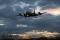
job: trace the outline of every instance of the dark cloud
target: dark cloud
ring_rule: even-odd
[[[42,7],[42,11],[43,10],[50,8],[60,7],[60,0],[0,0],[0,5],[6,5],[6,8],[0,10],[0,15],[7,16],[9,15],[12,16],[17,14],[15,13],[22,12],[27,9],[30,10],[27,8],[31,8],[29,7],[33,8],[38,6]],[[25,4],[30,4],[30,6],[23,7],[25,8],[23,9],[20,8],[21,4],[20,2],[27,3]],[[13,6],[14,6],[14,4],[18,4],[17,5],[19,4],[19,6],[17,6],[15,5],[15,7],[10,7]],[[13,11],[13,8],[15,8],[16,11]],[[22,5],[23,5],[23,4],[22,3]]]
[[[55,17],[54,15],[53,17],[49,17],[47,16],[46,18],[42,18],[43,19],[36,20],[33,22],[31,20],[30,21],[29,20],[23,19],[22,21],[20,17],[18,19],[16,19],[16,16],[19,12],[23,12],[27,10],[30,10],[28,8],[32,7],[31,8],[37,7],[38,6],[42,7],[42,10],[49,9],[50,8],[60,7],[60,0],[0,0],[0,5],[6,5],[5,7],[2,7],[2,9],[0,10],[0,17],[9,18],[10,19],[11,18],[12,20],[11,21],[10,20],[8,20],[9,23],[7,23],[9,28],[11,26],[12,27],[13,26],[12,30],[11,31],[13,30],[14,26],[16,26],[16,20],[19,22],[21,20],[21,22],[20,23],[25,24],[26,23],[27,25],[30,25],[33,26],[33,28],[26,28],[27,31],[28,29],[31,30],[32,29],[33,30],[33,29],[46,29],[46,30],[50,30],[50,31],[60,31],[60,27],[59,26],[60,26],[60,16]],[[24,7],[23,9],[20,7],[21,5],[20,5],[20,2],[22,2],[27,4],[30,4],[30,6],[27,7]],[[20,30],[20,29],[23,29],[22,31],[24,30],[24,28],[19,28],[19,29],[17,28],[14,29],[15,32],[17,29]],[[16,9],[16,11],[13,11],[13,8],[15,8]],[[14,4],[18,4],[14,6]],[[9,31],[11,30],[8,28]],[[11,7],[12,5],[13,7]],[[35,4],[35,3],[37,3]],[[19,4],[19,6],[18,5]],[[37,27],[35,28],[35,27]],[[1,6],[0,6],[1,7]],[[47,17],[48,17],[48,18]],[[15,18],[15,19],[14,19]],[[7,20],[7,19],[6,19]],[[20,20],[19,20],[20,19]],[[19,20],[19,21],[18,20]],[[10,22],[9,21],[10,21]],[[45,25],[45,26],[44,26]],[[35,27],[34,26],[35,26]],[[20,32],[20,31],[19,32]]]
[[[11,0],[0,0],[0,5],[5,4],[11,4],[15,1]]]
[[[42,9],[52,8],[56,7],[60,7],[60,0],[44,0],[43,4],[44,3],[45,3],[45,7]]]

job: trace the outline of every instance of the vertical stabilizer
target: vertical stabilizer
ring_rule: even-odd
[[[35,7],[33,13],[35,14]]]
[[[35,12],[35,7],[34,9],[34,14]]]

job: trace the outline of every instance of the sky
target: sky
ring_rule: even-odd
[[[60,12],[59,11],[60,11],[60,0],[29,0],[29,1],[28,0],[0,0],[0,14],[1,16],[12,16],[12,15],[15,15],[18,14],[19,12],[24,12],[27,11],[27,10],[32,11],[34,8],[36,9],[36,14],[39,10],[40,12],[47,12],[47,13],[51,13],[52,15],[60,15]],[[28,9],[26,10],[26,9]]]
[[[18,29],[16,29],[16,31],[19,30],[19,28],[24,30],[22,30],[21,31],[25,30],[25,28],[28,30],[28,29],[30,30],[34,28],[34,29],[39,29],[39,26],[40,28],[44,28],[50,31],[57,31],[60,32],[60,0],[0,0],[0,32],[2,30],[2,28],[8,28],[7,31],[9,30],[10,31],[10,30],[13,30],[13,28],[18,28]],[[35,8],[36,14],[37,12],[42,12],[42,13],[45,13],[43,15],[39,16],[36,18],[36,17],[35,18],[33,17],[33,18],[27,18],[27,19],[24,18],[23,17],[18,17],[16,15],[20,13],[24,13],[24,12],[29,11],[33,12],[33,10]],[[1,26],[4,26],[4,27]],[[11,28],[11,29],[8,29]],[[6,30],[6,29],[3,29]],[[36,26],[34,27],[34,26]],[[26,28],[26,27],[28,27]],[[27,29],[27,28],[29,28]],[[15,30],[15,29],[14,30]]]

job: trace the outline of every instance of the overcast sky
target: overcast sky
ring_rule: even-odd
[[[24,12],[28,10],[31,11],[32,11],[34,7],[36,9],[36,13],[39,11],[43,12],[47,12],[52,14],[55,15],[59,15],[60,14],[59,10],[60,12],[60,0],[0,0],[0,16],[11,16],[15,15],[20,12]]]
[[[31,29],[34,29],[36,27],[36,29],[43,28],[42,30],[45,28],[46,30],[50,30],[50,31],[57,31],[58,32],[59,31],[60,32],[60,0],[0,0],[0,32],[2,30],[2,28],[8,28],[7,31],[9,30],[10,31],[11,30],[11,31],[15,29],[15,26],[16,28],[22,28],[24,31],[26,27],[26,30],[31,30]],[[36,10],[35,11],[36,11],[36,14],[37,12],[43,12],[44,13],[44,12],[47,13],[47,14],[39,16],[37,18],[33,18],[33,17],[32,18],[27,18],[26,20],[24,17],[21,18],[19,17],[19,18],[16,18],[17,16],[16,15],[19,14],[21,11],[22,13],[28,10],[28,11],[33,11],[34,7]],[[16,29],[15,31],[18,31],[19,29],[18,30]],[[54,16],[51,16],[51,15],[54,15]],[[51,14],[50,16],[49,14]],[[11,28],[10,30],[9,28]],[[48,13],[50,13],[48,14]],[[27,19],[29,19],[27,20]],[[4,26],[2,27],[2,26]],[[27,28],[29,28],[27,29]],[[11,30],[11,29],[13,29]],[[32,28],[33,27],[33,28]],[[5,30],[4,30],[5,31]],[[19,31],[20,32],[20,31]]]

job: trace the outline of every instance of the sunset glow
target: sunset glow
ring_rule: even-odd
[[[25,39],[36,38],[44,37],[51,38],[52,37],[53,38],[58,36],[59,37],[58,35],[60,35],[60,33],[54,32],[43,31],[39,32],[38,30],[32,30],[32,31],[21,33],[23,34],[11,34],[9,35],[15,36],[19,36],[21,38]]]
[[[60,7],[51,9],[44,10],[44,11],[53,15],[60,15]]]

